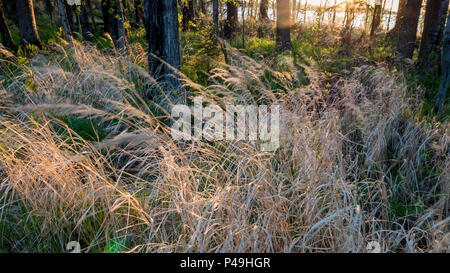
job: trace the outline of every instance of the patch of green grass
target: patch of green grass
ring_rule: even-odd
[[[87,119],[77,118],[72,115],[65,115],[60,117],[60,120],[64,122],[70,129],[76,133],[82,138],[87,141],[102,141],[106,136],[106,131],[102,128],[96,123],[91,119]],[[62,134],[66,134],[69,132],[65,132]]]

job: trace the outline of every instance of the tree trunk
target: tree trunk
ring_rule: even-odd
[[[242,37],[243,47],[245,50],[245,1],[242,1]]]
[[[67,41],[69,45],[69,47],[73,48],[73,40],[69,24],[67,18],[64,5],[62,1],[64,0],[57,0],[59,13],[60,15],[61,21],[63,28],[64,33]]]
[[[370,36],[373,37],[378,29],[381,22],[381,15],[382,9],[381,0],[376,0],[375,2],[375,6],[373,16],[372,24],[371,29]]]
[[[421,9],[423,0],[406,0],[406,4],[404,10],[404,18],[400,24],[398,44],[397,45],[397,51],[401,58],[407,58],[412,59],[414,51],[417,35],[417,30],[419,19]]]
[[[438,94],[435,104],[435,112],[439,114],[442,110],[446,99],[446,95],[449,88],[450,80],[450,14],[449,14],[445,31],[443,47],[442,66],[442,78],[441,83]]]
[[[187,31],[191,29],[192,25],[191,23],[194,22],[194,1],[192,0],[184,0],[186,1],[182,1],[182,27],[183,31]]]
[[[115,46],[119,51],[121,53],[126,53],[127,49],[127,45],[126,34],[124,24],[124,20],[125,22],[123,11],[121,6],[121,2],[119,0],[115,0],[114,2],[112,18],[113,22],[113,26],[114,28],[112,32],[113,33],[112,37],[115,44]]]
[[[269,20],[268,13],[268,8],[269,0],[261,0],[260,5],[259,19],[260,21],[264,21]]]
[[[398,40],[398,36],[400,29],[400,27],[404,18],[405,7],[406,5],[407,0],[399,0],[399,2],[397,12],[396,21],[394,27],[390,32],[390,36],[396,41]]]
[[[181,66],[180,44],[179,35],[177,0],[145,0],[144,4],[145,10],[145,25],[147,33],[147,39],[149,43],[149,70],[151,75],[164,86],[168,88],[165,91],[170,100],[175,100],[176,94],[170,92],[170,89],[178,90],[181,86],[175,70],[179,70]],[[161,59],[168,63],[170,67],[162,64]]]
[[[419,54],[419,64],[423,69],[427,70],[440,63],[440,44],[442,40],[443,33],[445,26],[445,14],[447,13],[449,4],[449,0],[428,0],[427,2],[425,19],[424,26]]]
[[[102,16],[103,20],[104,32],[111,34],[112,30],[112,23],[110,11],[111,9],[111,0],[103,0],[101,1],[102,9]]]
[[[89,10],[90,18],[91,16],[92,26],[93,30],[96,31],[97,29],[96,22],[94,16],[93,10],[92,9],[92,5],[90,0],[86,0],[86,3]]]
[[[88,7],[86,1],[83,1],[82,0],[80,9],[81,9],[80,21],[81,25],[83,38],[88,41],[92,40],[92,35],[90,27],[89,18],[89,12]]]
[[[216,38],[217,37],[219,36],[219,22],[218,24],[219,18],[219,5],[218,0],[212,0],[213,12],[213,21]]]
[[[42,48],[42,44],[38,33],[35,18],[33,4],[32,0],[17,0],[16,2],[17,10],[18,22],[20,34],[20,43],[25,46],[29,44],[32,44]]]
[[[290,29],[291,28],[290,23],[290,0],[277,0],[277,17],[276,40],[276,44],[277,50],[282,51],[291,48]]]
[[[9,28],[4,14],[3,5],[3,0],[0,0],[0,32],[2,40],[2,43],[8,48],[13,51],[17,51],[17,47],[14,42]]]
[[[237,6],[234,1],[235,0],[227,0],[227,17],[225,26],[224,33],[225,38],[231,38],[236,31],[237,26],[238,12]]]
[[[74,29],[74,16],[73,7],[69,5],[68,5],[66,1],[62,1],[64,5],[66,15],[69,25],[69,26],[72,32]]]

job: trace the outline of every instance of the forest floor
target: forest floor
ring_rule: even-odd
[[[431,114],[434,80],[422,85],[412,68],[396,65],[389,42],[381,40],[370,47],[366,38],[355,32],[350,48],[338,33],[327,28],[307,27],[293,31],[292,50],[276,54],[274,41],[249,34],[244,50],[240,36],[228,41],[231,65],[224,65],[222,52],[213,41],[210,29],[182,34],[184,88],[193,96],[202,96],[205,102],[217,104],[277,104],[283,107],[280,148],[276,152],[264,153],[253,143],[242,141],[203,141],[181,142],[172,139],[166,112],[156,104],[163,96],[148,73],[144,29],[130,31],[131,54],[122,57],[114,51],[107,36],[97,38],[94,44],[77,42],[72,50],[61,40],[49,38],[46,49],[41,51],[31,48],[18,57],[4,55],[1,64],[5,74],[1,75],[0,162],[0,252],[65,252],[66,242],[79,241],[83,252],[363,252],[370,241],[379,241],[383,252],[444,252],[449,248],[449,171],[448,106],[440,117]]]

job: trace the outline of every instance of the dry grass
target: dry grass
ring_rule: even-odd
[[[231,67],[218,66],[211,76],[212,86],[202,87],[186,79],[186,84],[206,101],[218,103],[275,103],[283,105],[281,148],[276,153],[261,153],[254,142],[181,143],[173,141],[168,127],[155,115],[155,107],[145,102],[160,95],[154,81],[141,67],[146,54],[136,54],[131,58],[106,55],[93,48],[77,45],[74,52],[67,52],[62,48],[52,57],[36,57],[22,74],[4,82],[8,96],[0,122],[0,191],[0,250],[11,252],[63,252],[68,241],[79,240],[84,252],[122,251],[139,252],[365,252],[368,241],[379,241],[384,252],[412,252],[449,251],[449,182],[448,131],[445,124],[429,124],[414,117],[419,103],[406,95],[401,78],[371,67],[362,67],[340,82],[339,98],[332,103],[322,91],[314,64],[306,68],[312,84],[308,87],[300,87],[293,61],[286,57],[287,72],[274,72],[265,64],[235,53]],[[99,142],[87,142],[57,118],[69,113],[100,123],[108,138]],[[36,86],[30,89],[24,82],[30,78]]]

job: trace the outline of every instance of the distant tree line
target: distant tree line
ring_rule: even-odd
[[[122,53],[127,53],[127,23],[132,27],[145,26],[149,45],[149,71],[158,81],[171,83],[176,89],[179,85],[177,78],[173,76],[175,70],[181,69],[178,15],[182,15],[181,26],[182,31],[195,31],[199,20],[211,20],[214,26],[217,39],[224,38],[228,39],[238,34],[239,21],[239,9],[246,13],[247,17],[257,18],[261,23],[272,20],[276,22],[276,49],[282,51],[291,48],[291,27],[299,21],[299,14],[311,8],[311,3],[306,0],[146,0],[81,0],[79,6],[70,5],[68,0],[35,0],[42,3],[52,22],[56,9],[69,46],[73,45],[73,34],[76,29],[89,42],[93,37],[93,33],[100,30],[110,35],[115,47]],[[437,113],[442,109],[450,81],[449,75],[450,59],[450,32],[448,12],[449,0],[400,0],[394,27],[388,34],[396,43],[397,56],[401,59],[412,59],[418,40],[418,28],[422,7],[425,6],[424,24],[419,49],[418,65],[425,70],[435,67],[440,67],[442,72],[442,80],[435,106]],[[8,22],[16,24],[20,34],[19,46],[25,47],[30,44],[42,48],[43,44],[39,36],[36,20],[33,0],[0,0],[0,33],[2,44],[12,51],[17,51],[18,47],[13,39]],[[333,12],[332,23],[336,22],[336,11],[345,10],[344,26],[349,29],[357,11],[366,10],[365,25],[371,20],[370,33],[371,40],[375,38],[380,29],[382,17],[386,10],[386,4],[390,1],[389,21],[392,14],[392,0],[349,0],[341,4],[335,0],[322,0],[318,12],[319,25],[325,12]],[[219,18],[225,9],[226,17],[223,23]],[[96,10],[101,10],[101,21],[96,16]],[[245,41],[245,32],[242,32],[243,43]],[[273,17],[269,19],[269,8]]]

